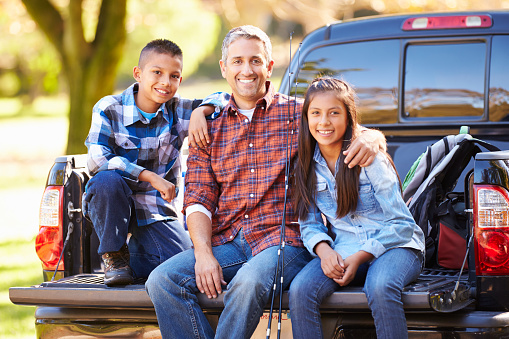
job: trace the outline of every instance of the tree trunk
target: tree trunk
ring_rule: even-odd
[[[58,52],[60,56],[68,86],[70,104],[68,141],[66,150],[67,154],[75,154],[87,152],[84,143],[90,127],[93,105],[101,98],[112,93],[118,68],[126,38],[125,23],[127,0],[103,0],[102,2],[94,40],[90,42],[85,41],[82,22],[82,0],[69,0],[69,5],[65,8],[66,14],[65,19],[53,5],[47,0],[22,0],[31,16],[43,31]]]

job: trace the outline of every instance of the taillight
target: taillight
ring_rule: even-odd
[[[63,244],[62,224],[63,224],[62,216],[63,202],[63,186],[48,186],[44,192],[41,202],[39,214],[39,232],[36,238],[36,252],[42,263],[43,269],[50,270],[55,270],[60,256],[62,252]],[[63,259],[59,265],[58,270],[64,270]]]
[[[403,25],[402,29],[406,31],[415,30],[444,29],[459,28],[467,28],[490,27],[492,26],[492,18],[488,15],[457,15],[453,16],[430,16],[406,19]]]
[[[476,250],[476,269],[477,275],[509,275],[509,192],[505,189],[497,186],[487,185],[474,185],[474,226]]]

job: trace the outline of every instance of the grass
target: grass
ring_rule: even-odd
[[[38,227],[38,207],[44,187],[46,177],[55,157],[61,154],[65,143],[67,123],[66,115],[68,104],[64,97],[42,97],[36,99],[32,105],[24,107],[20,98],[0,98],[0,174],[0,225],[2,225],[2,236],[0,240],[0,338],[4,339],[35,338],[35,322],[34,315],[35,307],[14,305],[9,298],[9,287],[28,287],[42,282],[42,270],[40,262],[35,252],[35,237]]]
[[[0,242],[0,338],[6,339],[23,338],[35,338],[35,322],[34,315],[35,307],[24,306],[20,306],[12,304],[9,298],[8,293],[9,287],[16,286],[31,286],[42,282],[42,271],[40,263],[35,253],[34,244],[34,239],[24,240],[9,240]]]

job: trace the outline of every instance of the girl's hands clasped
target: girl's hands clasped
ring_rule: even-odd
[[[334,278],[333,280],[339,285],[343,287],[348,285],[354,279],[357,272],[359,266],[370,260],[375,256],[367,252],[361,250],[350,256],[344,260],[345,270],[344,276],[338,279]]]
[[[315,246],[315,253],[320,257],[321,261],[321,267],[323,271],[326,276],[332,279],[338,279],[343,277],[344,273],[345,264],[341,256],[334,250],[333,250],[327,242],[321,242]]]

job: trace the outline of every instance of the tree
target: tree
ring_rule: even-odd
[[[83,11],[85,4],[83,0],[70,0],[67,6],[58,8],[48,0],[22,0],[28,12],[54,47],[60,57],[62,65],[62,70],[68,85],[70,106],[67,154],[84,153],[84,143],[91,121],[92,106],[101,98],[113,92],[117,70],[122,54],[126,39],[125,21],[126,17],[126,0],[102,0],[100,7],[94,36],[87,41],[84,34]]]

